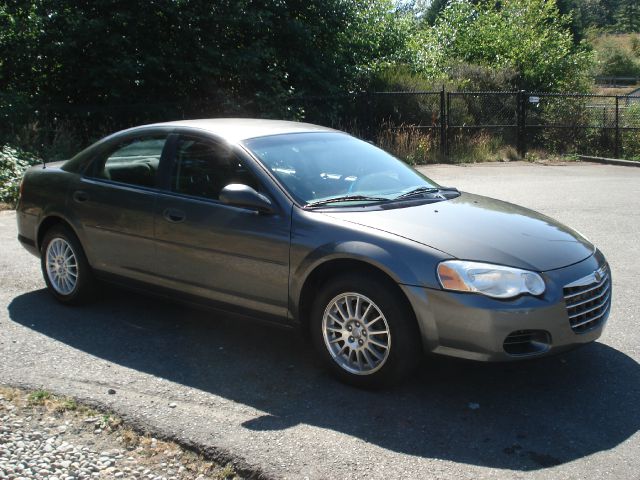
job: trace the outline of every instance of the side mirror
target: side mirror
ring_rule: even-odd
[[[264,213],[274,213],[275,211],[271,201],[264,195],[258,192],[249,186],[242,184],[229,184],[220,191],[219,199],[222,203],[233,206],[245,208],[254,209]]]

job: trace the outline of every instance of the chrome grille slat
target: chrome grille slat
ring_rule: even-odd
[[[611,295],[607,295],[605,299],[602,301],[596,306],[594,306],[586,310],[572,314],[569,315],[569,318],[572,319],[589,313],[596,310],[605,307]],[[569,308],[567,309],[572,308],[574,307],[568,307]]]
[[[569,299],[582,294],[587,293],[598,288],[602,286],[602,284],[608,280],[610,275],[606,274],[602,279],[600,283],[590,288],[577,292],[569,294],[564,297],[566,299],[564,300]],[[572,288],[579,288],[577,287],[569,287]]]
[[[604,290],[598,295],[592,298],[587,299],[576,303],[568,304],[567,303],[567,308],[574,308],[597,299],[605,295],[609,290],[609,283],[606,283],[605,286]],[[602,288],[602,285],[598,286]],[[565,299],[567,298],[569,297],[565,297]]]
[[[610,309],[611,301],[611,281],[608,266],[604,265],[596,272],[575,281],[565,286],[563,290],[566,309],[571,328],[576,333],[581,333],[586,332],[598,326],[606,317]]]
[[[604,310],[604,311],[597,315],[591,318],[589,318],[581,322],[572,325],[572,327],[577,328],[599,319],[600,318],[607,313],[608,309],[608,308]]]

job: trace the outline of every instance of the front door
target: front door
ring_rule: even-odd
[[[159,195],[156,206],[155,225],[158,263],[166,286],[190,294],[202,296],[214,301],[234,305],[238,309],[281,317],[286,316],[288,293],[290,222],[290,209],[280,209],[274,214],[263,214],[249,209],[233,207],[219,202],[218,196],[223,187],[232,183],[246,184],[266,194],[266,191],[245,163],[228,146],[203,137],[181,135],[177,140],[168,191]]]

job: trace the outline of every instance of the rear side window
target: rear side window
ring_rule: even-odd
[[[96,163],[93,170],[95,178],[99,178],[136,186],[153,187],[157,186],[157,179],[160,160],[166,141],[166,135],[141,137],[131,140],[119,145],[116,149]]]
[[[259,183],[227,145],[217,143],[204,139],[199,139],[194,137],[182,136],[179,140],[171,180],[171,188],[174,192],[196,197],[218,200],[220,191],[226,186],[233,183],[247,185],[259,191]]]

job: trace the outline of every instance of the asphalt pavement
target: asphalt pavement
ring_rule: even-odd
[[[364,392],[339,384],[322,369],[299,333],[259,325],[114,288],[105,288],[100,301],[78,308],[59,306],[45,290],[37,259],[22,249],[16,239],[15,213],[0,211],[0,383],[48,390],[104,406],[139,427],[203,449],[222,460],[233,458],[241,468],[272,478],[346,479],[351,478],[396,479],[569,479],[598,478],[640,479],[640,297],[638,290],[640,263],[640,168],[584,164],[553,166],[517,163],[463,166],[429,166],[420,170],[441,184],[517,203],[543,212],[580,231],[603,250],[613,270],[613,308],[605,333],[599,341],[562,356],[514,364],[480,364],[429,357],[411,383],[387,392]]]

